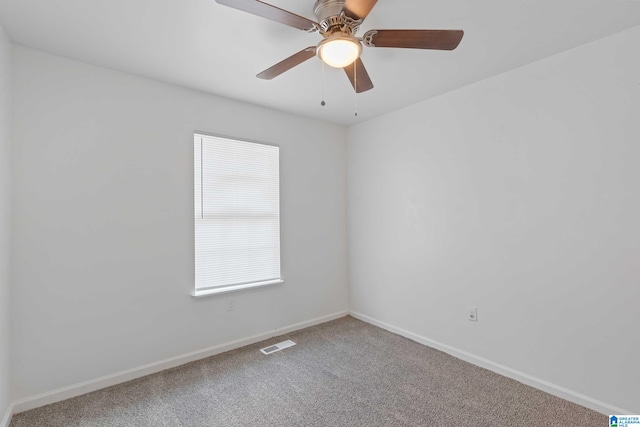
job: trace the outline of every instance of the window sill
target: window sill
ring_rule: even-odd
[[[199,298],[204,297],[248,289],[254,288],[274,285],[283,283],[285,281],[281,279],[272,280],[245,284],[228,286],[217,288],[202,290],[196,290],[190,295],[195,298]]]

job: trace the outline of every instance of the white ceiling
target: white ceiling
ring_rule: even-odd
[[[361,28],[360,35],[369,29],[463,29],[466,34],[457,50],[450,52],[403,49],[365,48],[362,58],[376,88],[357,97],[359,116],[354,118],[354,93],[343,70],[325,67],[325,107],[321,107],[322,73],[320,60],[312,59],[270,81],[256,79],[256,74],[294,53],[319,41],[320,37],[220,5],[213,0],[0,0],[0,24],[14,42],[78,60],[156,79],[211,93],[345,125],[350,125],[423,100],[640,24],[640,0],[380,0]],[[315,20],[312,12],[314,0],[270,0],[271,4]]]

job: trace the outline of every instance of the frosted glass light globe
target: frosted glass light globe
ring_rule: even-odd
[[[335,38],[329,38],[320,43],[319,48],[319,56],[329,66],[337,68],[343,68],[353,63],[360,55],[362,47],[356,40],[344,37],[337,37]]]

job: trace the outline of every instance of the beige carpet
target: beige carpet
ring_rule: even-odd
[[[136,380],[14,416],[10,427],[167,426],[195,427],[202,426],[456,426],[473,427],[524,426],[601,427],[607,425],[607,417],[454,358],[446,354],[349,317],[337,320]],[[292,339],[296,346],[268,356],[263,355],[258,349],[285,339]]]

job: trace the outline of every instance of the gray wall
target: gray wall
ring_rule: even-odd
[[[10,356],[9,351],[10,337],[10,241],[11,233],[10,229],[11,177],[11,93],[11,44],[0,26],[0,425],[8,409],[11,400],[9,392],[10,388]]]
[[[346,132],[344,128],[77,62],[21,47],[14,47],[14,162],[13,273],[14,337],[12,349],[15,399],[20,399],[117,372],[334,313],[347,310],[346,198]],[[194,286],[193,197],[193,134],[195,130],[278,144],[281,148],[282,266],[285,284],[197,300],[189,296]],[[226,301],[235,300],[235,311],[226,311]]]
[[[639,316],[640,202],[637,189],[640,182],[640,57],[635,53],[640,42],[640,26],[630,30],[350,128],[348,157],[349,195],[350,309],[506,368],[513,369],[586,398],[630,411],[640,412]],[[479,323],[467,321],[467,306],[478,306]]]

